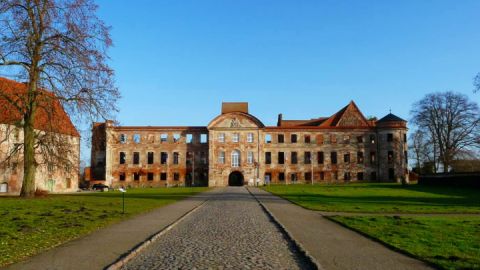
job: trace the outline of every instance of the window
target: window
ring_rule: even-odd
[[[349,144],[350,142],[350,136],[346,135],[345,137],[344,135],[343,142],[345,144]]]
[[[179,142],[181,137],[180,134],[176,133],[174,134],[173,135],[173,142]]]
[[[349,172],[345,172],[344,175],[344,180],[346,181],[350,181],[351,179],[351,173]]]
[[[127,142],[127,138],[126,134],[120,134],[120,139],[119,139],[121,144],[125,144]]]
[[[392,133],[388,133],[387,136],[387,142],[393,142],[393,134]]]
[[[201,134],[200,137],[200,143],[204,144],[208,142],[208,138],[207,134]]]
[[[404,141],[406,144],[407,140],[407,134],[403,134]]]
[[[193,135],[191,134],[186,134],[186,143],[191,144],[189,143],[193,143]]]
[[[147,155],[147,161],[148,159],[147,163],[149,164],[153,164],[154,162],[154,153],[152,152],[148,152]]]
[[[279,181],[284,181],[285,179],[285,173],[281,172],[279,174]]]
[[[133,141],[136,143],[140,143],[140,134],[134,134],[133,137]]]
[[[271,164],[271,152],[265,152],[265,164]]]
[[[304,164],[311,164],[311,152],[304,152]]]
[[[179,165],[179,153],[177,152],[173,152],[173,164],[177,165],[178,163]]]
[[[124,152],[120,152],[119,163],[121,164],[125,164],[126,162],[126,153]]]
[[[154,179],[154,174],[150,172],[148,173],[147,174],[147,180],[149,181],[153,181]]]
[[[405,164],[409,165],[408,164],[408,151],[404,151],[404,154]]]
[[[370,177],[370,181],[376,181],[377,179],[376,172],[371,172]]]
[[[231,154],[231,166],[234,167],[239,167],[240,165],[240,152],[238,150],[234,150]]]
[[[309,135],[304,135],[304,142],[307,143],[311,143],[311,136]]]
[[[218,157],[218,163],[220,164],[224,164],[225,162],[225,153],[224,151],[220,151]]]
[[[207,162],[207,157],[206,152],[200,152],[200,164],[206,164]]]
[[[160,139],[161,143],[164,143],[168,141],[168,134],[164,133],[160,135]]]
[[[119,176],[119,180],[121,181],[125,181],[125,177],[126,179],[125,174],[126,173],[120,173]]]
[[[173,173],[174,182],[175,181],[179,181],[180,179],[180,174],[178,173]]]
[[[135,181],[139,181],[140,180],[140,176],[139,173],[133,173],[133,180]]]
[[[297,135],[295,134],[291,134],[291,143],[297,143]]]
[[[309,180],[311,181],[312,180],[312,176],[311,172],[307,172],[305,173],[304,174],[304,178],[306,181]]]
[[[290,177],[291,182],[296,182],[297,180],[297,174],[296,173],[292,173],[291,172]]]
[[[240,142],[239,141],[240,136],[239,133],[233,133],[232,136],[232,142],[236,143]]]
[[[223,133],[219,133],[218,136],[218,142],[223,142],[221,143],[225,142],[225,134]]]
[[[375,144],[376,139],[375,136],[376,135],[370,135],[370,142],[371,144]]]
[[[331,152],[331,164],[337,164],[337,153],[335,152]]]
[[[247,163],[249,164],[253,164],[254,160],[254,153],[251,151],[250,150],[247,154]]]
[[[322,172],[320,172],[320,180],[325,180],[325,174],[322,170]]]
[[[168,157],[168,153],[166,152],[161,152],[161,164],[167,164]]]
[[[332,173],[332,179],[334,180],[338,180],[338,173],[339,172],[335,171],[333,172]]]
[[[252,133],[248,133],[247,136],[247,142],[249,143],[253,143],[254,141],[254,134]]]
[[[364,173],[362,172],[358,172],[357,175],[357,180],[361,181],[364,180]]]
[[[363,136],[357,136],[357,143],[363,143]]]
[[[364,156],[363,152],[359,151],[358,153],[357,151],[357,163],[362,164],[363,164],[364,160]]]
[[[278,164],[284,164],[285,162],[285,157],[284,152],[278,152]]]
[[[270,144],[272,141],[271,134],[265,134],[265,143]]]
[[[167,173],[161,173],[160,176],[160,180],[164,181],[167,180]]]
[[[139,164],[139,152],[134,152],[133,155],[133,164]]]
[[[284,134],[278,134],[277,139],[279,144],[280,143],[284,143]]]
[[[317,155],[317,160],[318,164],[324,164],[324,152],[318,152]]]
[[[187,152],[186,155],[186,165],[188,165],[192,164],[195,160],[195,152]]]
[[[346,153],[345,155],[344,153],[344,162],[346,163],[350,163],[350,153]]]
[[[296,164],[298,163],[297,152],[291,152],[291,164]]]
[[[376,162],[376,152],[372,151],[371,153],[370,151],[370,162],[371,164],[375,164]]]
[[[395,180],[395,173],[393,168],[389,168],[389,180],[391,181]]]
[[[388,151],[388,162],[389,164],[393,163],[394,158],[394,154],[393,151]]]

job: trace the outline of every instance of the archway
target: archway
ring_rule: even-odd
[[[243,186],[244,182],[244,178],[242,173],[237,171],[233,171],[235,172],[230,173],[229,178],[229,183],[228,181],[229,186]]]

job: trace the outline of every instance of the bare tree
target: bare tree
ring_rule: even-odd
[[[478,73],[475,77],[473,82],[474,88],[474,93],[479,92],[480,90],[480,73]]]
[[[426,136],[428,142],[432,147],[433,160],[436,161],[438,152],[438,159],[443,166],[443,171],[447,172],[453,160],[463,151],[479,146],[480,139],[480,114],[478,105],[474,102],[470,101],[467,96],[449,91],[430,94],[426,95],[423,99],[415,103],[411,112],[413,116],[412,123],[417,126],[418,130]]]
[[[43,159],[61,163],[66,151],[57,137],[48,132],[40,132],[34,129],[34,120],[39,110],[46,110],[49,117],[49,123],[54,124],[55,118],[50,109],[54,104],[60,102],[68,113],[79,120],[94,119],[98,117],[108,118],[111,112],[116,112],[115,102],[119,97],[119,93],[113,82],[113,71],[107,64],[108,57],[106,51],[112,44],[109,34],[109,28],[95,14],[97,7],[92,0],[0,0],[0,71],[19,81],[25,81],[26,91],[20,95],[13,96],[8,94],[8,90],[0,88],[0,96],[16,109],[21,116],[22,121],[18,125],[23,129],[24,135],[22,146],[24,174],[21,196],[33,196],[35,187],[34,177],[38,162],[35,158],[35,151],[40,151]]]

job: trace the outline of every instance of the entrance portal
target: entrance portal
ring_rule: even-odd
[[[233,171],[229,176],[229,183],[228,181],[229,186],[243,186],[244,182],[244,179],[243,174],[237,171]]]

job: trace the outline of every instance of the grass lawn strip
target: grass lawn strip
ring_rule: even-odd
[[[422,186],[417,184],[404,186],[394,183],[354,183],[350,184],[326,184],[306,185],[302,184],[290,185],[273,185],[264,187],[265,190],[282,197],[308,209],[323,211],[340,212],[379,213],[480,213],[480,190],[476,189]]]
[[[2,250],[0,258],[0,266],[14,263],[48,249],[84,235],[111,224],[177,201],[208,189],[206,188],[152,188],[150,189],[130,189],[126,194],[126,214],[122,215],[122,201],[120,192],[81,193],[72,195],[51,195],[45,198],[25,199],[8,197],[0,198],[0,250]]]
[[[384,216],[366,217],[331,216],[330,218],[348,227],[361,232],[369,236],[414,256],[444,269],[480,269],[480,217],[402,217],[398,216],[388,217]]]

